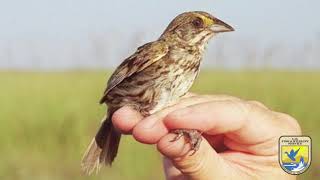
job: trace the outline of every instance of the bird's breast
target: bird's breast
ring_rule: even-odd
[[[169,59],[165,59],[161,62],[170,62],[163,66],[167,69],[166,74],[163,74],[163,76],[156,80],[155,85],[156,83],[160,92],[156,102],[156,106],[149,113],[153,113],[173,104],[175,104],[179,99],[179,98],[187,93],[191,87],[198,73],[199,68],[201,59],[201,57],[183,50],[177,50],[172,52],[171,51],[171,55],[167,57]]]

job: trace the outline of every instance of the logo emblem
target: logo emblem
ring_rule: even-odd
[[[279,140],[279,162],[282,169],[286,172],[293,175],[298,175],[304,173],[309,167],[311,163],[311,149],[312,147],[311,142],[311,138],[308,136],[281,136]]]

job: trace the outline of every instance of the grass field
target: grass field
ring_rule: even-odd
[[[119,155],[117,160],[112,168],[103,168],[100,174],[89,178],[81,176],[79,165],[82,154],[99,124],[105,108],[97,103],[104,88],[108,74],[101,72],[55,72],[49,73],[17,72],[0,72],[0,143],[0,180],[64,180],[79,179],[138,180],[163,179],[161,168],[161,158],[154,147],[137,143],[130,137],[125,137],[122,142]],[[298,119],[305,134],[313,137],[313,159],[311,168],[299,179],[315,179],[320,176],[320,72],[278,72],[274,71],[256,72],[238,72],[202,71],[193,89],[194,93],[229,94],[247,99],[258,100],[275,110],[288,113]]]

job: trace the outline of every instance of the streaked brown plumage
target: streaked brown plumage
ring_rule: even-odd
[[[187,12],[179,15],[172,21],[158,40],[146,44],[138,48],[136,52],[121,63],[112,75],[108,82],[107,87],[100,102],[108,104],[108,112],[98,132],[88,148],[82,160],[82,169],[88,174],[92,173],[94,169],[99,169],[101,162],[111,165],[117,153],[121,135],[113,126],[111,120],[112,114],[118,109],[124,106],[130,106],[140,112],[143,116],[147,116],[164,108],[174,103],[182,96],[187,93],[198,73],[201,59],[206,45],[209,39],[214,35],[221,32],[233,31],[233,28],[220,20],[205,12],[196,11],[194,12]],[[192,144],[195,150],[199,145],[201,137],[197,131],[191,130],[177,130],[178,138],[185,134],[190,136]]]

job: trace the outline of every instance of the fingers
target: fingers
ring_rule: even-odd
[[[185,156],[190,153],[191,148],[190,143],[187,143],[185,139],[186,138],[181,138],[175,141],[173,141],[176,136],[176,134],[171,134],[166,135],[160,139],[160,140],[157,145],[158,150],[164,155],[169,158],[171,159]]]
[[[277,153],[277,143],[278,137],[285,134],[289,134],[293,135],[301,133],[299,125],[292,117],[284,114],[271,111],[261,103],[253,101],[245,101],[229,96],[198,96],[190,95],[184,97],[176,104],[143,119],[139,113],[127,107],[123,107],[114,113],[112,120],[116,128],[125,133],[132,133],[135,138],[142,143],[153,144],[157,143],[157,148],[162,154],[170,159],[165,166],[170,167],[167,171],[168,179],[187,178],[214,179],[212,178],[221,179],[227,174],[233,177],[237,177],[236,171],[230,171],[230,162],[225,157],[231,153],[224,152],[218,155],[217,152],[224,151],[226,147],[233,152],[247,152],[250,154],[272,157]],[[204,132],[203,139],[198,151],[194,155],[190,156],[190,144],[183,138],[173,142],[172,141],[176,135],[168,133],[176,129],[195,129]],[[214,174],[214,177],[206,177],[210,174]]]
[[[142,120],[142,116],[137,112],[127,107],[123,107],[113,114],[113,123],[122,133],[132,133],[135,138],[142,143],[155,144],[165,135],[171,130],[184,128],[187,129],[196,129],[210,135],[227,133],[226,137],[237,143],[241,142],[244,146],[246,145],[264,141],[269,138],[269,139],[277,137],[281,134],[299,134],[300,130],[296,122],[289,119],[288,121],[280,120],[278,114],[267,109],[260,103],[243,101],[237,98],[221,95],[216,96],[191,96],[183,98],[180,102],[174,105],[156,113]],[[298,133],[291,129],[286,127],[296,127]]]
[[[182,109],[195,104],[203,103],[213,101],[221,101],[233,99],[238,99],[233,97],[224,95],[206,96],[192,96],[191,94],[191,96],[183,98],[176,104],[167,108],[164,109],[144,119],[135,126],[132,132],[136,140],[143,143],[149,144],[153,144],[157,143],[160,139],[162,137],[168,133],[168,129],[162,120],[170,113],[179,109]]]
[[[117,128],[121,133],[126,134],[131,134],[133,127],[142,119],[143,119],[142,115],[140,113],[128,106],[126,106],[121,108],[114,113],[112,117],[112,122],[116,129]]]
[[[213,179],[212,175],[214,175],[214,178],[221,179],[223,174],[223,170],[226,166],[226,162],[218,155],[206,140],[203,140],[198,151],[195,154],[191,155],[190,148],[190,144],[186,143],[184,137],[174,142],[170,141],[176,136],[173,134],[168,134],[161,138],[157,146],[158,150],[168,159],[164,161],[166,176],[167,174],[167,179]]]
[[[226,101],[212,101],[194,105],[172,112],[165,117],[163,121],[165,125],[169,130],[178,129],[196,129],[210,135],[225,134],[224,143],[229,149],[263,155],[272,155],[277,153],[277,149],[276,142],[281,135],[290,134],[295,135],[300,133],[299,128],[292,128],[295,127],[300,127],[290,118],[279,118],[279,113],[275,113],[260,105],[248,103],[249,102],[238,100],[228,100]]]
[[[138,141],[149,144],[151,143],[155,143],[164,135],[169,132],[161,121],[165,116],[171,112],[194,104],[206,102],[211,101],[215,101],[233,99],[237,99],[237,98],[225,95],[196,96],[196,94],[188,93],[176,104],[163,110],[156,113],[148,117],[141,121],[143,118],[139,112],[128,106],[123,107],[118,110],[113,114],[112,119],[113,124],[121,133],[126,134],[131,134],[136,125],[140,122],[138,127],[136,129],[134,135]],[[150,134],[150,132],[158,132],[156,133]]]
[[[229,131],[233,131],[239,129],[243,126],[246,119],[249,113],[249,108],[245,104],[240,101],[228,100],[224,101],[214,101],[193,105],[173,112],[167,115],[164,120],[165,125],[170,129],[179,129],[183,123],[184,129],[196,129],[200,131],[211,135],[220,134]]]
[[[153,115],[144,119],[136,125],[133,129],[132,134],[134,138],[138,141],[142,143],[149,144],[153,144],[157,143],[159,139],[163,136],[168,133],[168,130],[161,121],[161,115],[157,114],[158,115]]]
[[[171,160],[165,157],[163,159],[163,164],[166,178],[164,179],[169,180],[187,180],[187,177],[181,173],[181,171],[179,170],[173,165]]]
[[[196,129],[211,135],[227,133],[228,138],[234,139],[240,142],[247,144],[257,143],[273,136],[274,136],[273,132],[275,129],[279,129],[275,124],[273,114],[268,110],[264,108],[246,103],[245,101],[231,100],[225,101],[214,101],[193,105],[173,112],[167,115],[164,121],[164,123],[168,129],[177,129],[181,128],[192,129]]]

